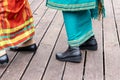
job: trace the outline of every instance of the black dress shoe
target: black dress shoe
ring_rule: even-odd
[[[17,51],[36,51],[37,47],[36,44],[33,44],[28,46],[22,47],[18,47],[10,48],[10,50]]]
[[[6,54],[2,56],[0,56],[0,64],[8,63],[9,61],[8,55]]]
[[[82,57],[79,47],[73,47],[69,46],[69,47],[65,52],[61,53],[57,53],[56,55],[56,59],[60,60],[61,61],[65,61],[78,63],[81,62],[82,58]]]
[[[93,50],[93,51],[97,50],[98,46],[97,47],[97,42],[94,36],[91,37],[91,38],[86,41],[86,42],[81,45],[80,44],[80,49],[83,50]]]

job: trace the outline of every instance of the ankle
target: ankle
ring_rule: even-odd
[[[0,53],[0,57],[6,54],[7,54],[6,51],[7,50],[1,50]]]
[[[20,46],[23,47],[31,45],[35,43],[33,39],[31,39],[27,41]]]

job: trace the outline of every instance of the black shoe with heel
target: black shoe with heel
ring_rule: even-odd
[[[79,47],[73,47],[69,46],[69,47],[65,52],[61,53],[57,53],[56,55],[56,59],[57,59],[61,61],[65,61],[77,63],[80,63],[82,59],[82,55],[80,51]]]
[[[1,56],[0,57],[0,64],[8,63],[9,61],[8,55],[6,54]]]
[[[28,46],[22,47],[18,47],[10,48],[10,50],[15,51],[36,51],[37,47],[36,44],[33,44]]]
[[[86,41],[86,42],[79,46],[81,50],[89,50],[96,51],[98,47],[97,42],[94,36],[91,37],[91,38]]]

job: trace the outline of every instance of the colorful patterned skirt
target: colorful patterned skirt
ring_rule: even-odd
[[[5,48],[13,47],[19,45],[24,42],[32,38],[34,34],[35,31],[33,23],[33,18],[30,8],[29,4],[27,0],[2,0],[2,1],[0,0],[0,50],[7,49]]]

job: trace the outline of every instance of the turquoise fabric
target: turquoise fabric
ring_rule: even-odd
[[[46,2],[46,6],[47,6],[54,9],[65,11],[77,11],[86,10],[90,10],[91,12],[91,18],[98,19],[100,15],[101,17],[101,14],[104,18],[105,17],[105,13],[104,4],[103,0],[47,0]],[[99,3],[101,6],[101,8],[99,8]]]
[[[90,10],[86,10],[82,11],[77,11],[73,12],[67,11],[63,11],[63,14],[65,26],[68,39],[68,44],[71,46],[78,46],[85,42],[87,40],[92,36],[94,35],[92,28],[91,15]]]
[[[63,13],[64,21],[67,35],[68,39],[68,44],[71,46],[80,46],[82,44],[92,36],[94,35],[92,28],[92,25],[91,18],[98,19],[100,18],[98,17],[102,15],[104,18],[105,14],[104,4],[103,0],[47,0],[46,2],[46,6],[47,6],[54,9],[61,10]]]
[[[96,0],[47,0],[47,6],[53,8],[66,11],[75,11],[82,10],[95,8],[96,4]]]

